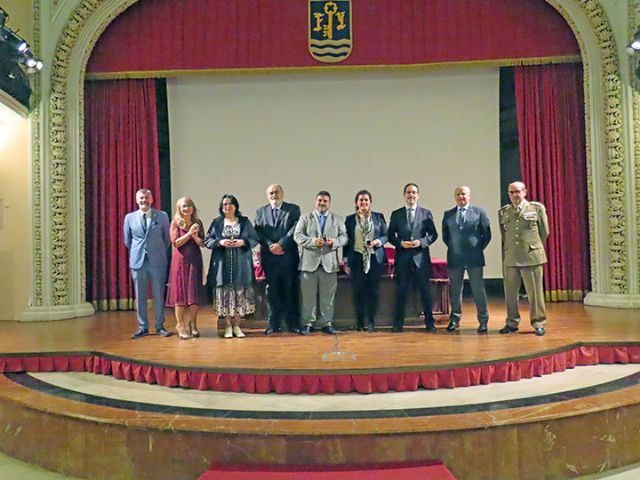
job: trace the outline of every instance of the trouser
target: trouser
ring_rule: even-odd
[[[266,293],[268,304],[268,315],[269,325],[272,329],[276,330],[280,328],[283,320],[286,324],[288,330],[298,327],[299,321],[299,278],[297,269],[293,266],[287,268],[273,267],[265,269],[266,277]]]
[[[302,304],[300,323],[303,327],[307,325],[322,328],[331,324],[334,314],[334,302],[337,285],[337,273],[327,273],[321,266],[318,269],[312,272],[301,271],[301,280]]]
[[[483,276],[483,267],[466,268],[468,274],[473,297],[477,311],[477,319],[480,324],[486,324],[488,320],[487,300],[486,295]],[[449,295],[451,308],[450,321],[459,323],[462,315],[462,305],[464,278],[465,268],[448,268],[449,282]]]
[[[151,281],[155,324],[155,330],[163,329],[164,321],[165,288],[166,286],[166,267],[152,267],[146,257],[140,269],[131,269],[131,273],[134,285],[137,304],[137,318],[139,327],[147,330],[149,329],[148,314],[148,285]]]
[[[353,265],[350,265],[353,285],[353,296],[358,327],[364,327],[366,318],[367,323],[374,325],[378,304],[380,277],[382,270],[382,265],[378,264],[372,256],[369,272],[364,273],[362,263],[362,255],[354,255]]]
[[[394,327],[399,327],[403,326],[404,320],[407,297],[410,289],[413,285],[417,285],[418,290],[422,303],[425,320],[427,326],[436,324],[432,311],[432,299],[430,289],[431,262],[426,265],[418,268],[412,260],[409,264],[403,265],[396,265],[395,272],[397,285],[396,290],[396,300],[394,322]]]
[[[521,281],[524,283],[530,307],[530,323],[535,328],[544,326],[546,322],[546,316],[543,285],[543,265],[538,265],[534,266],[520,267],[503,266],[504,281],[505,301],[507,309],[507,317],[506,322],[508,326],[517,327],[520,321],[520,317],[518,305],[518,297]]]

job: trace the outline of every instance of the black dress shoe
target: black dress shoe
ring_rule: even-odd
[[[374,333],[376,330],[373,323],[369,323],[367,326],[367,332],[370,333]]]
[[[543,336],[545,335],[545,331],[544,327],[536,327],[534,330],[536,336]]]
[[[144,337],[149,335],[149,331],[146,329],[140,328],[130,336],[132,339],[136,339]]]
[[[290,329],[289,327],[289,332],[292,333],[299,334],[301,333],[301,329],[298,327],[291,327]]]
[[[435,333],[436,331],[436,329],[435,324],[430,323],[425,326],[425,331],[429,333]]]
[[[156,334],[157,334],[163,337],[168,337],[172,336],[172,333],[168,331],[164,328],[160,328],[162,329],[156,330]]]
[[[459,329],[459,322],[452,320],[451,320],[446,328],[447,331],[449,332],[453,332]]]
[[[514,327],[509,325],[506,325],[498,331],[501,334],[506,334],[516,332],[519,330],[518,327]]]
[[[403,331],[403,326],[400,326],[396,325],[392,327],[391,332],[394,333],[402,333]]]
[[[302,327],[299,332],[300,335],[308,335],[310,334],[312,330],[310,325],[306,325]]]
[[[266,328],[264,332],[265,335],[270,335],[274,333],[275,333],[275,329],[274,329],[270,326]]]
[[[482,323],[478,326],[477,331],[478,334],[483,334],[488,333],[488,328],[486,323]]]
[[[323,327],[322,327],[321,331],[326,334],[335,334],[338,332],[331,326],[333,325],[327,325]]]

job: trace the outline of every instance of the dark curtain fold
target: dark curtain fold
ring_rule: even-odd
[[[590,268],[584,115],[583,82],[582,66],[578,64],[563,65],[546,65],[515,68],[515,85],[520,157],[523,180],[528,190],[528,199],[539,201],[546,206],[549,218],[550,234],[546,247],[549,261],[545,266],[544,279],[547,301],[581,301],[590,287]]]
[[[135,192],[141,188],[149,188],[154,194],[154,207],[159,208],[161,202],[156,107],[156,90],[154,80],[119,80],[85,82],[85,176],[87,299],[99,310],[131,309],[134,305],[134,293],[128,265],[128,253],[123,242],[123,219],[125,214],[136,209]]]

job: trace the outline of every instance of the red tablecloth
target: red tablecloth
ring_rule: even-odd
[[[432,265],[431,274],[431,279],[438,280],[448,280],[447,265],[446,260],[432,257],[431,260]],[[388,259],[387,272],[388,275],[393,275],[395,251],[395,249],[390,247],[385,247]],[[256,279],[260,281],[264,280],[265,276],[262,266],[258,263],[255,263],[255,273]],[[340,265],[341,273],[343,273],[344,264],[341,261]],[[259,263],[260,254],[256,253],[256,258]]]

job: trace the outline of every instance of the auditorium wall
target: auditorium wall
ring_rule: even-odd
[[[30,121],[20,116],[0,103],[0,200],[0,261],[0,320],[16,320],[27,306],[31,289],[31,269],[32,247],[31,235],[30,140]],[[2,0],[2,7],[11,15],[6,25],[15,30],[19,30],[23,37],[29,39],[30,26],[29,21],[30,0]]]

